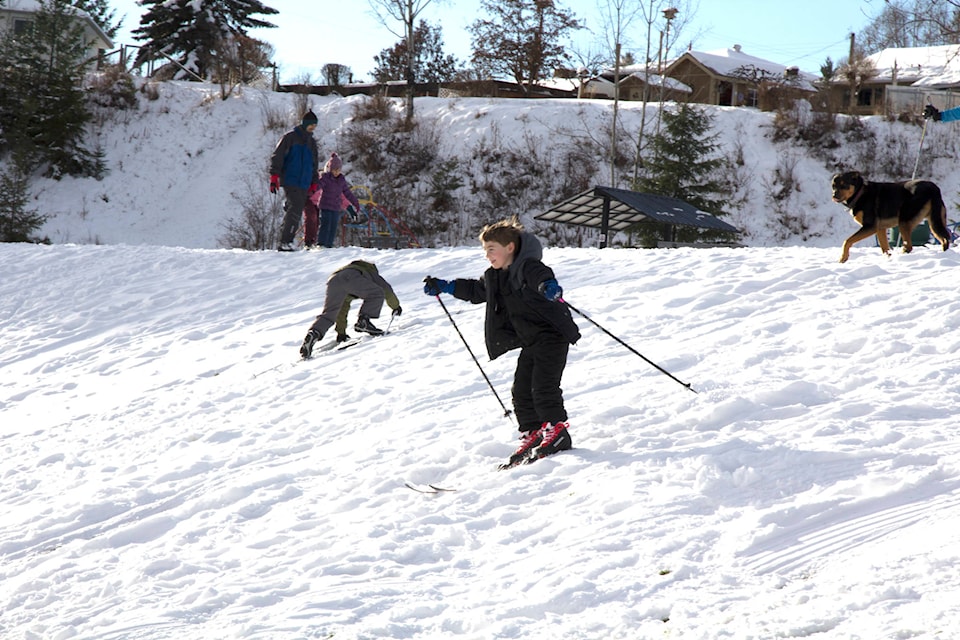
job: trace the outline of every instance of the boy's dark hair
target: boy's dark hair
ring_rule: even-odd
[[[500,245],[505,246],[512,242],[518,247],[521,233],[525,230],[517,217],[513,217],[488,225],[484,226],[479,237],[481,243],[490,242],[496,242]]]

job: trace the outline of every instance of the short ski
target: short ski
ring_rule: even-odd
[[[329,341],[323,344],[319,344],[314,347],[313,352],[310,358],[301,358],[301,360],[309,360],[314,358],[319,353],[329,352],[334,350],[339,351],[360,343],[363,340],[360,338],[349,338],[348,340],[339,342],[335,341]]]
[[[524,465],[531,464],[541,459],[553,456],[564,451],[568,451],[571,449],[566,449],[558,451],[546,456],[538,456],[533,449],[526,456],[522,456],[517,459],[512,461],[510,460],[498,466],[498,470],[505,470]]]
[[[370,334],[366,333],[354,338],[349,338],[345,341],[335,345],[337,351],[340,351],[367,341],[373,339],[389,335],[392,333],[389,329],[380,334]]]
[[[392,331],[388,329],[381,334],[374,335],[365,333],[354,338],[350,338],[346,341],[340,343],[333,339],[322,344],[318,343],[314,346],[311,356],[307,358],[302,357],[288,366],[294,366],[299,363],[311,360],[324,353],[334,351],[340,351],[367,341],[367,339],[390,335],[396,332],[396,330]],[[263,371],[254,374],[252,378],[256,378],[266,373],[276,371],[285,365],[282,363]],[[422,323],[420,321],[414,321],[409,323],[405,323],[402,328],[412,327]]]
[[[432,484],[415,484],[408,482],[404,482],[405,486],[410,489],[417,492],[422,493],[434,494],[457,491],[455,490],[457,489],[440,487]]]
[[[537,460],[538,458],[528,451],[526,455],[517,456],[515,460],[512,458],[506,462],[499,465],[497,470],[505,470],[513,468],[520,465],[529,464]]]

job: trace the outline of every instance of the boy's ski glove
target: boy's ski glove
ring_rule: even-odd
[[[280,186],[280,180],[279,175],[274,174],[270,176],[270,181],[269,185],[270,193],[275,194],[278,190]]]
[[[940,121],[942,117],[940,111],[930,104],[929,104],[924,107],[922,114],[925,119],[931,119],[931,118],[935,121]]]
[[[392,316],[397,317],[399,317],[402,313],[402,309],[399,305],[397,308],[393,309],[392,314]]]
[[[423,290],[426,295],[437,296],[441,293],[454,294],[455,284],[456,283],[428,276],[424,280],[424,286]]]
[[[549,279],[540,283],[538,290],[546,299],[554,302],[562,298],[563,290],[555,279]]]

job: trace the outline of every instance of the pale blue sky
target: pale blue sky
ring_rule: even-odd
[[[849,33],[863,28],[883,7],[883,0],[700,0],[693,20],[675,41],[683,48],[692,42],[694,49],[712,50],[740,44],[746,53],[817,74],[824,59],[829,55],[835,62],[849,53]],[[279,10],[280,14],[270,17],[277,29],[255,31],[252,35],[274,44],[282,82],[292,82],[307,75],[318,81],[323,64],[334,62],[350,66],[357,80],[366,80],[374,66],[373,56],[400,39],[375,20],[367,0],[264,0],[265,4]],[[434,0],[422,11],[421,18],[442,26],[446,52],[464,60],[470,55],[470,38],[465,28],[480,15],[480,0]],[[579,49],[599,51],[603,44],[599,5],[605,0],[557,0],[561,6],[571,11],[590,29],[577,34],[575,41]],[[124,31],[118,39],[122,43],[135,44],[128,33],[139,25],[141,9],[134,0],[114,0],[111,4],[120,16],[126,16]],[[646,28],[643,20],[637,19],[622,48],[642,54],[645,49]]]

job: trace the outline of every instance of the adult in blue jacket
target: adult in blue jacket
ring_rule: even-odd
[[[925,119],[932,119],[935,121],[940,121],[947,122],[960,120],[960,107],[956,107],[948,110],[941,111],[937,109],[929,103],[924,109],[922,114]]]
[[[301,124],[285,134],[278,143],[271,158],[270,192],[275,194],[281,186],[285,192],[284,209],[285,213],[282,225],[279,251],[294,251],[294,237],[299,226],[304,206],[308,198],[317,188],[317,173],[319,162],[318,147],[313,135],[319,119],[311,110],[302,116]]]

